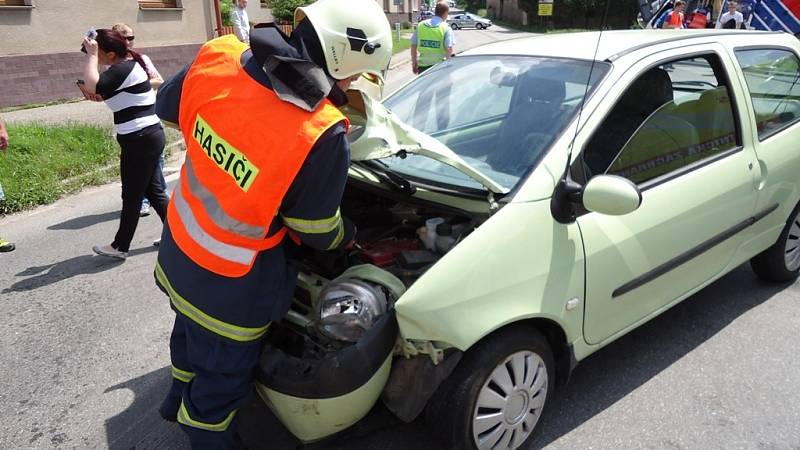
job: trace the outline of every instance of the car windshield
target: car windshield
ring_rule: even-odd
[[[584,95],[591,70],[590,92],[608,71],[608,63],[596,63],[592,70],[590,61],[526,56],[482,56],[457,57],[435,66],[384,101],[384,105],[405,123],[435,138],[448,147],[474,168],[480,171],[501,186],[510,190],[539,160],[576,115]],[[482,188],[478,182],[450,166],[423,156],[405,154],[404,158],[391,157],[380,160],[389,168],[410,177],[448,186]]]

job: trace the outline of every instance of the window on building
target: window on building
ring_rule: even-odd
[[[796,55],[792,51],[775,49],[759,49],[736,51],[736,55],[744,73],[755,114],[759,138],[762,140],[800,120],[800,64]]]
[[[28,6],[28,3],[24,0],[0,0],[0,7],[5,6]]]
[[[716,54],[674,61],[651,68],[634,81],[592,138],[584,151],[583,159],[587,177],[604,173],[619,175],[639,184],[682,170],[696,163],[737,147],[739,142],[731,97],[721,63]]]
[[[140,8],[147,9],[175,8],[181,7],[179,0],[140,0],[138,1]]]

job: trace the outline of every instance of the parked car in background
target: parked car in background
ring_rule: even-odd
[[[351,89],[346,112],[350,118],[351,168],[340,211],[358,227],[358,246],[351,251],[298,253],[299,274],[293,303],[285,321],[271,325],[258,373],[257,391],[277,417],[302,441],[315,441],[354,425],[380,399],[397,418],[409,422],[422,413],[443,443],[438,449],[530,449],[544,410],[560,400],[552,395],[579,362],[748,261],[762,279],[782,283],[794,282],[800,271],[800,75],[800,42],[787,33],[665,30],[637,30],[596,33],[551,34],[493,43],[466,51],[433,67],[379,103]],[[697,326],[708,317],[683,317]],[[609,430],[624,428],[628,423],[607,423]]]
[[[434,15],[433,11],[427,10],[429,11],[421,11],[418,20],[420,22],[432,18]]]
[[[491,20],[485,19],[479,16],[469,13],[459,13],[448,17],[447,22],[451,27],[452,29],[457,30],[463,28],[471,28],[484,29],[490,27],[492,24]]]

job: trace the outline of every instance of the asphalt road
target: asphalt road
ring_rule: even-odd
[[[18,243],[16,252],[0,255],[0,379],[0,449],[185,449],[189,447],[177,426],[160,421],[156,409],[170,383],[167,343],[173,315],[163,294],[156,289],[151,279],[156,253],[150,242],[159,235],[160,223],[154,216],[142,219],[133,243],[131,257],[123,264],[92,256],[91,245],[110,242],[116,229],[120,201],[118,183],[93,189],[31,212],[0,219],[0,234]],[[533,448],[661,449],[666,448],[709,449],[800,449],[800,361],[794,339],[800,327],[800,285],[778,286],[760,283],[746,265],[580,364],[569,385],[557,392]],[[429,432],[420,421],[402,425],[379,405],[364,421],[338,438],[306,447],[313,450],[406,450],[439,450],[435,432]],[[254,449],[295,449],[301,445],[277,422],[255,396],[240,414],[243,438]]]

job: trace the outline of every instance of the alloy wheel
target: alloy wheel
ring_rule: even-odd
[[[544,362],[540,356],[530,351],[520,351],[511,355],[491,372],[479,393],[473,416],[472,426],[474,442],[479,450],[512,450],[518,448],[532,433],[541,416],[548,391],[548,373]]]
[[[796,271],[800,265],[800,211],[795,217],[794,217],[786,239],[785,250],[785,259],[786,269],[790,271]]]

